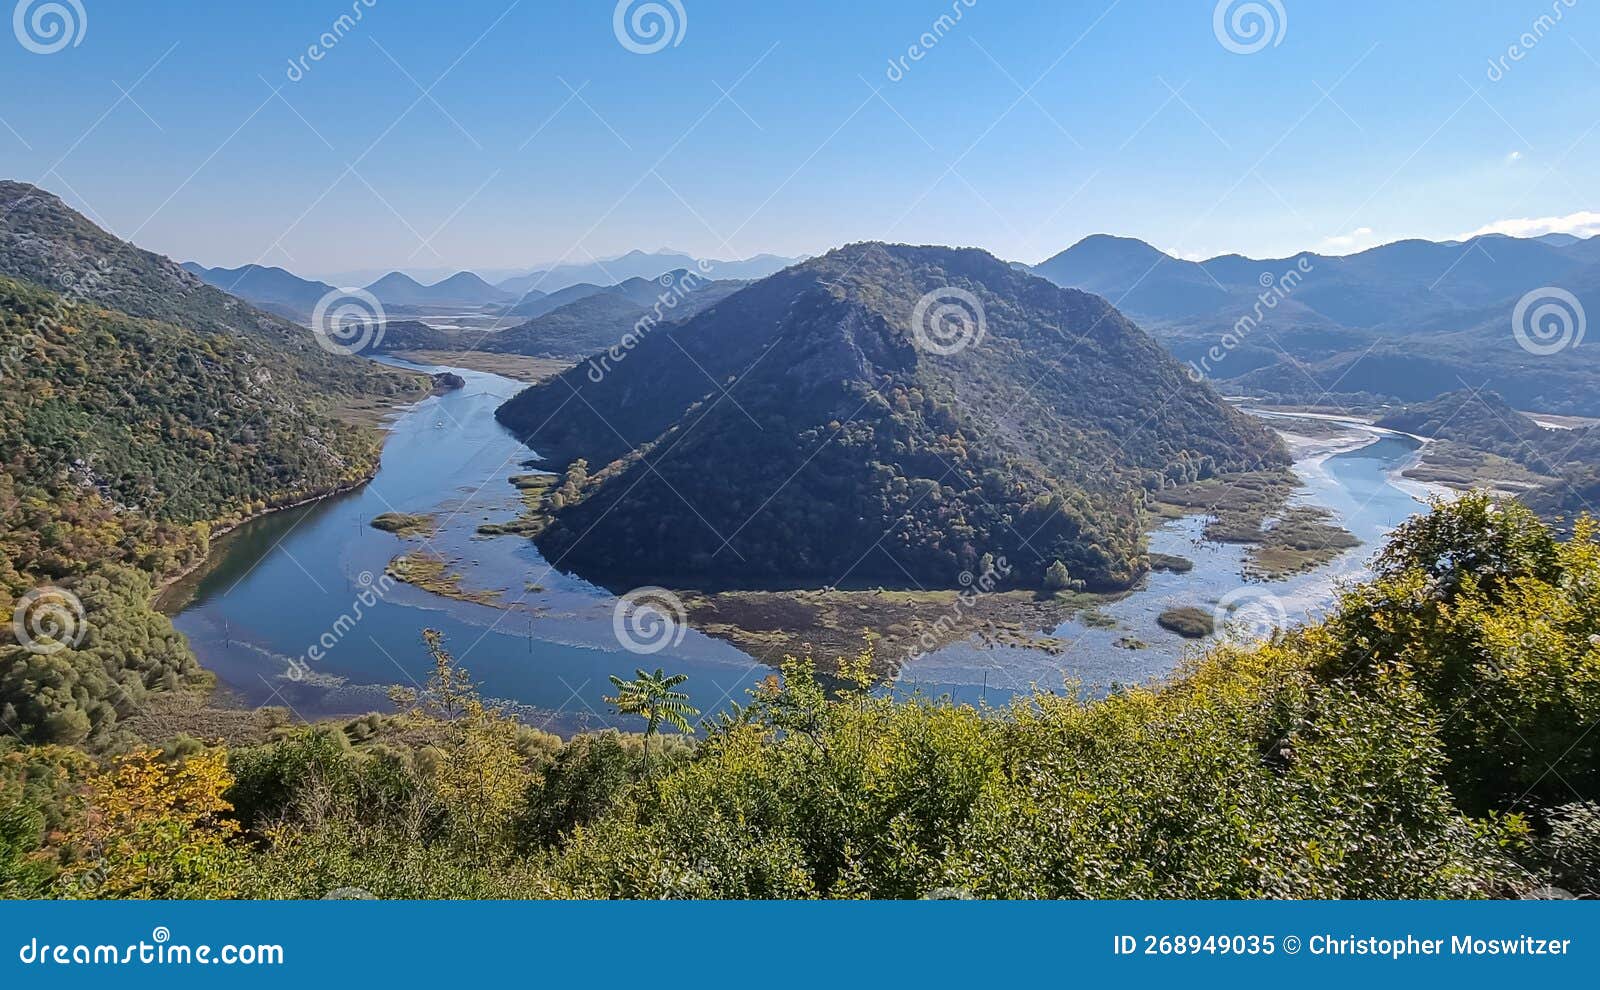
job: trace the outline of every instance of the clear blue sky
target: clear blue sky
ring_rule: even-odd
[[[45,185],[120,235],[172,256],[221,266],[260,261],[311,274],[394,267],[509,269],[670,246],[706,256],[815,253],[857,239],[970,244],[1033,263],[1096,231],[1138,236],[1185,257],[1338,248],[1410,236],[1449,237],[1515,218],[1563,217],[1600,207],[1600,2],[1549,0],[1279,0],[1288,17],[1278,46],[1236,55],[1218,41],[1208,0],[811,0],[805,3],[689,0],[680,44],[640,55],[618,43],[611,0],[456,0],[450,3],[278,0],[268,3],[82,1],[88,21],[79,45],[36,55],[0,31],[0,173]],[[955,6],[963,16],[898,82],[888,79],[890,63]],[[364,17],[294,82],[288,64],[355,5]],[[1488,65],[1556,6],[1564,16],[1494,82]]]

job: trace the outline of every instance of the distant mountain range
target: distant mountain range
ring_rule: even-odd
[[[515,327],[489,335],[482,346],[487,350],[577,360],[619,344],[633,328],[648,317],[653,324],[682,321],[712,306],[750,283],[737,280],[705,281],[684,269],[656,278],[635,278],[607,288],[597,288]]]
[[[1518,407],[1558,412],[1600,413],[1600,393],[1592,387],[1600,368],[1600,346],[1572,347],[1557,355],[1536,355],[1521,347],[1513,333],[1513,314],[1525,294],[1551,286],[1573,293],[1587,313],[1600,313],[1600,238],[1581,240],[1560,235],[1526,239],[1492,235],[1451,244],[1408,239],[1344,257],[1308,253],[1280,259],[1255,260],[1232,254],[1199,262],[1176,259],[1139,240],[1096,234],[1032,269],[1057,284],[1099,293],[1154,334],[1196,371],[1231,388],[1300,399],[1363,392],[1415,402],[1486,381]]]
[[[539,290],[529,290],[517,304],[503,311],[503,315],[510,317],[536,318],[568,304],[604,291],[606,286],[587,282],[583,282],[556,290],[545,295]]]
[[[212,286],[285,318],[304,322],[313,311],[317,303],[336,288],[325,283],[300,278],[281,268],[248,265],[233,269],[207,268],[193,262],[186,262],[181,267]]]
[[[512,353],[576,361],[621,343],[627,334],[641,324],[649,326],[680,321],[706,309],[749,283],[738,281],[708,281],[682,269],[654,279],[633,278],[614,286],[571,287],[537,301],[543,305],[533,308],[538,316],[504,330],[440,330],[416,320],[390,320],[378,348],[385,351],[430,350],[474,350],[495,353]]]
[[[498,282],[498,288],[522,298],[529,290],[538,289],[547,294],[583,283],[603,286],[616,284],[634,278],[654,279],[667,272],[682,269],[694,269],[702,265],[701,260],[686,254],[668,251],[650,253],[634,251],[617,258],[597,262],[557,266]],[[761,254],[741,261],[704,261],[703,268],[709,278],[717,280],[749,280],[763,278],[791,265],[800,259]]]
[[[1143,572],[1140,492],[1165,484],[1287,463],[1286,452],[1270,432],[1191,379],[1159,345],[1096,295],[1064,290],[979,251],[869,243],[842,248],[747,286],[688,320],[653,330],[600,372],[586,364],[523,392],[499,409],[498,418],[558,467],[583,459],[574,469],[540,545],[550,561],[592,577],[634,584],[651,580],[915,581],[930,587],[954,587],[989,554],[1006,562],[1011,583],[1036,588],[1057,562],[1092,586],[1125,586]],[[970,346],[950,352],[930,300],[975,302],[985,315],[968,323]]]
[[[492,285],[474,272],[464,271],[428,285],[402,272],[391,272],[365,286],[392,315],[427,315],[429,310],[502,307],[503,314],[530,320],[615,285],[654,280],[677,270],[701,271],[714,281],[741,281],[762,278],[794,263],[796,259],[764,254],[740,261],[703,261],[681,253],[636,251],[609,261],[564,266],[517,276]],[[303,322],[308,320],[318,301],[337,288],[325,282],[302,278],[281,268],[250,265],[232,269],[207,267],[190,261],[181,266],[204,281],[278,315]]]
[[[1511,320],[1525,294],[1551,286],[1573,294],[1586,315],[1600,312],[1600,239],[1554,234],[1531,238],[1489,235],[1458,242],[1401,241],[1342,257],[1308,252],[1275,260],[1226,255],[1202,261],[1179,260],[1138,239],[1094,234],[1030,270],[1056,284],[1099,294],[1154,335],[1196,374],[1231,390],[1298,402],[1342,396],[1418,402],[1465,387],[1489,386],[1519,408],[1600,416],[1600,343],[1569,347],[1557,355],[1535,354],[1519,345]],[[367,287],[396,318],[457,308],[480,309],[509,321],[535,321],[617,284],[647,283],[667,272],[702,265],[684,253],[636,251],[613,260],[528,273],[493,286],[468,271],[428,286],[395,272]],[[209,269],[189,264],[188,271],[266,310],[303,321],[330,286],[273,268]],[[567,353],[604,340],[623,322],[624,307],[614,296],[522,336],[542,353],[550,351],[559,325],[574,335]],[[718,282],[762,278],[790,265],[790,259],[766,255],[744,261],[703,263]]]
[[[463,271],[432,285],[424,285],[404,274],[394,271],[364,288],[386,307],[480,307],[491,304],[508,302],[516,298],[513,294],[494,287],[475,274]]]
[[[212,285],[270,311],[303,322],[308,319],[319,301],[340,288],[323,282],[301,278],[281,268],[249,265],[234,269],[208,268],[189,261],[181,267]],[[422,309],[475,308],[511,302],[516,297],[489,284],[471,272],[461,272],[431,285],[425,285],[402,273],[392,272],[365,287],[385,308],[400,312]]]

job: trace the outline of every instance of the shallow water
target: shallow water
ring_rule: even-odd
[[[432,664],[420,641],[423,628],[435,628],[487,695],[511,705],[529,724],[564,733],[618,723],[605,704],[609,675],[659,667],[690,675],[684,690],[707,713],[737,699],[768,671],[737,648],[691,630],[652,655],[624,650],[612,622],[617,599],[601,588],[552,569],[527,538],[477,536],[478,525],[514,519],[521,505],[509,479],[532,454],[494,421],[494,409],[524,386],[498,375],[453,368],[467,387],[408,407],[394,421],[376,478],[356,492],[255,520],[220,540],[210,568],[166,595],[201,662],[246,703],[286,705],[304,719],[387,709],[388,688],[425,681]],[[1093,689],[1162,676],[1194,645],[1156,626],[1155,615],[1176,604],[1209,607],[1228,594],[1271,595],[1294,622],[1329,602],[1336,581],[1356,578],[1382,535],[1421,506],[1409,489],[1391,477],[1415,455],[1416,441],[1385,434],[1361,450],[1304,459],[1295,466],[1309,487],[1302,500],[1329,507],[1364,544],[1321,569],[1286,581],[1245,585],[1239,574],[1245,548],[1196,540],[1204,521],[1194,518],[1171,522],[1152,536],[1152,550],[1189,558],[1196,566],[1187,574],[1154,573],[1142,590],[1100,609],[1117,628],[1094,628],[1074,620],[1051,633],[1071,645],[1060,655],[1009,647],[952,646],[914,661],[902,673],[900,688],[994,702],[1031,685],[1059,689],[1068,677]],[[467,590],[500,592],[499,607],[452,600],[383,579],[384,568],[398,553],[428,549],[450,560]],[[440,530],[429,540],[405,540],[370,527],[373,517],[388,511],[436,513]],[[1115,645],[1127,636],[1149,645],[1136,651]]]
[[[1071,681],[1096,694],[1118,684],[1142,683],[1169,673],[1186,654],[1202,650],[1212,640],[1190,641],[1157,625],[1156,617],[1167,608],[1193,605],[1214,613],[1226,598],[1233,621],[1218,631],[1241,642],[1261,636],[1272,626],[1298,623],[1319,614],[1330,603],[1338,587],[1369,575],[1368,563],[1384,536],[1403,520],[1422,509],[1425,490],[1396,477],[1414,459],[1420,443],[1404,436],[1374,433],[1374,441],[1360,449],[1305,458],[1294,465],[1307,488],[1292,503],[1324,506],[1363,543],[1315,570],[1275,582],[1246,582],[1241,574],[1247,547],[1200,540],[1205,518],[1189,517],[1169,522],[1151,535],[1150,550],[1189,559],[1195,566],[1188,573],[1153,572],[1137,592],[1096,610],[1115,623],[1068,621],[1048,634],[1068,644],[1060,655],[1012,647],[957,644],[909,662],[898,683],[899,691],[951,695],[962,701],[1002,703],[1012,694],[1035,687],[1058,691]],[[1145,645],[1135,649],[1117,645],[1130,637]]]

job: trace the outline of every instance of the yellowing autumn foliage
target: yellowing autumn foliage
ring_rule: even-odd
[[[518,724],[515,719],[485,704],[467,674],[443,647],[439,632],[425,629],[424,640],[435,661],[435,670],[423,691],[397,691],[394,700],[410,708],[411,718],[433,725],[442,744],[428,748],[425,762],[434,794],[458,826],[455,833],[471,851],[478,852],[507,840],[511,819],[527,788],[523,758],[517,748]]]
[[[219,750],[202,752],[177,763],[164,762],[158,749],[141,749],[118,758],[88,781],[83,813],[67,836],[80,859],[65,870],[62,881],[69,896],[137,899],[226,897],[235,892],[236,876],[243,863],[242,851],[228,844],[240,827],[229,815],[233,808],[222,796],[234,782],[226,767],[226,752]]]

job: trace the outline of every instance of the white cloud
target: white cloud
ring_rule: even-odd
[[[1562,233],[1584,238],[1600,235],[1600,212],[1590,211],[1581,211],[1569,215],[1557,217],[1510,219],[1497,221],[1466,234],[1461,235],[1458,239],[1464,240],[1473,237],[1491,234],[1503,234],[1520,238],[1536,237],[1552,233]]]
[[[1353,253],[1374,245],[1377,241],[1374,230],[1370,227],[1360,227],[1347,234],[1331,236],[1321,241],[1314,250],[1318,253],[1339,255],[1340,254]]]
[[[1506,160],[1507,163],[1515,163],[1522,160],[1523,156],[1521,151],[1514,150],[1507,155]]]

